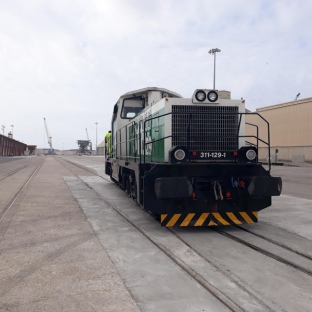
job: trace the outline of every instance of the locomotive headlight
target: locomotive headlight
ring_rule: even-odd
[[[178,149],[174,152],[174,156],[176,160],[181,161],[185,158],[186,154],[185,153],[182,149]]]
[[[205,101],[206,97],[206,95],[204,91],[200,90],[199,90],[195,93],[195,97],[197,101],[201,102]]]
[[[257,155],[256,154],[255,150],[251,149],[247,150],[246,154],[246,158],[251,161],[255,159]]]
[[[172,164],[177,164],[184,163],[188,161],[188,153],[187,149],[183,146],[173,146],[169,151],[169,162]]]
[[[207,99],[211,102],[216,102],[218,100],[218,96],[217,92],[212,90],[213,91],[209,91],[207,95]]]

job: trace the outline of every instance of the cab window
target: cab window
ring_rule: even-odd
[[[124,99],[121,114],[121,118],[128,119],[135,117],[136,115],[144,109],[144,99],[141,97],[134,97],[136,98],[132,98]]]

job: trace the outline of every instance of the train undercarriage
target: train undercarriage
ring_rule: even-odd
[[[106,173],[125,190],[125,192],[147,211],[160,221],[162,226],[172,226],[176,225],[185,226],[221,225],[251,223],[257,222],[259,211],[271,205],[271,196],[276,196],[280,194],[282,185],[281,178],[272,177],[260,164],[219,164],[163,165],[165,164],[134,165],[122,166],[117,179],[112,176],[112,168],[106,166]]]

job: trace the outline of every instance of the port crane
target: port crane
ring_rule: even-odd
[[[87,128],[85,128],[87,137],[88,140],[78,140],[77,143],[79,147],[77,153],[79,155],[92,155],[92,142],[90,141]]]
[[[52,136],[50,136],[47,125],[46,120],[44,117],[44,123],[47,137],[49,146],[50,146],[49,152],[48,153],[49,155],[54,154],[54,152],[52,144]]]
[[[88,138],[89,144],[89,149],[91,155],[92,153],[92,143],[90,139],[89,138],[88,131],[86,127],[87,140]]]

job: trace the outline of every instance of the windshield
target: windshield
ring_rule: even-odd
[[[134,98],[124,99],[121,114],[121,118],[125,118],[126,119],[132,118],[142,111],[144,107],[144,99],[140,97],[138,97]]]

